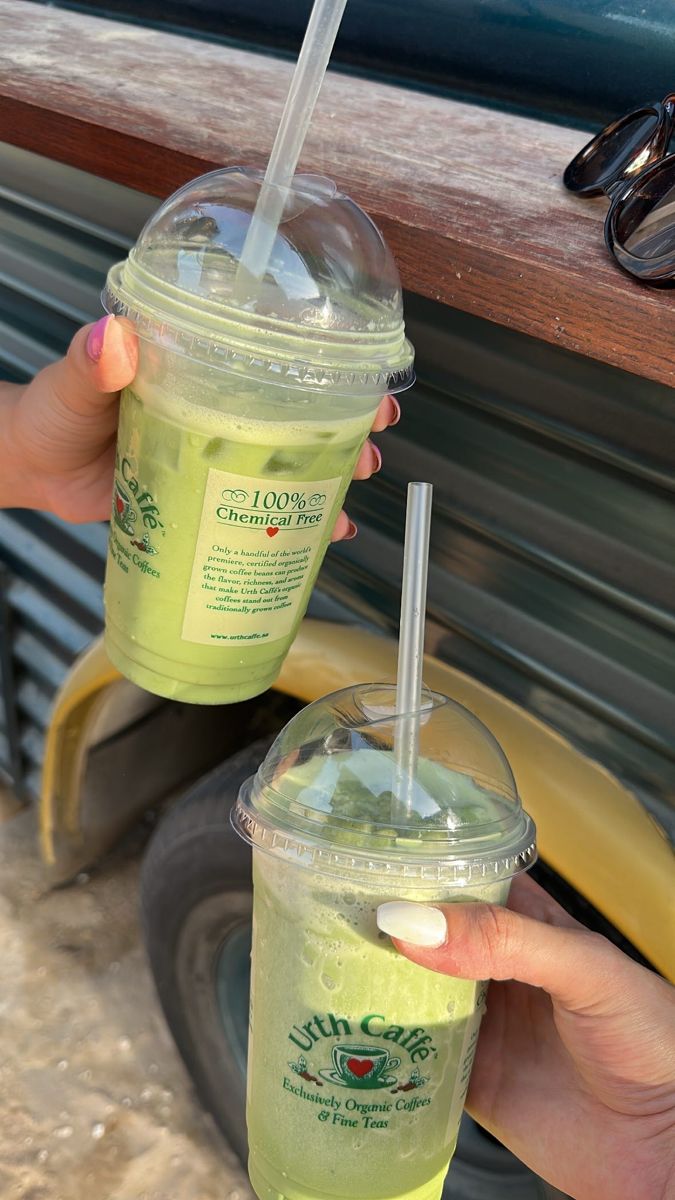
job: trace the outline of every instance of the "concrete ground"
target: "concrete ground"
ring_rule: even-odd
[[[190,1082],[164,1026],[141,945],[137,917],[139,848],[132,840],[103,867],[65,890],[49,891],[39,859],[33,813],[18,810],[10,796],[0,793],[0,1197],[27,1200],[251,1200],[252,1195],[242,1167],[213,1131],[191,1092]]]

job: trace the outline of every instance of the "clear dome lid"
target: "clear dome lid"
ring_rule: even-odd
[[[404,334],[401,288],[395,262],[377,227],[356,203],[338,191],[330,180],[316,176],[295,176],[292,187],[284,189],[282,215],[263,279],[255,279],[239,264],[263,180],[262,172],[236,167],[213,172],[191,181],[169,198],[147,222],[128,258],[111,269],[102,298],[106,310],[135,320],[140,334],[213,365],[308,388],[351,392],[401,390],[412,382],[413,351]]]
[[[280,733],[255,776],[242,787],[233,815],[234,826],[251,844],[335,875],[353,871],[431,883],[448,882],[456,885],[505,879],[527,868],[536,859],[534,825],[521,806],[513,774],[502,748],[484,724],[466,708],[438,693],[424,690],[419,720],[419,756],[411,786],[404,786],[396,749],[405,717],[395,713],[396,688],[386,684],[366,684],[340,691],[314,702],[297,714]]]

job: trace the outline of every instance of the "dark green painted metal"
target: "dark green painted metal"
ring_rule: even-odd
[[[605,122],[647,99],[660,99],[673,88],[673,62],[675,58],[675,7],[671,0],[349,0],[332,61],[339,68],[444,93],[580,123]],[[296,56],[311,7],[311,0],[165,0],[90,0],[84,3],[66,3],[59,6],[176,30],[279,54]]]
[[[403,399],[405,417],[400,427],[381,438],[385,467],[377,482],[353,486],[349,509],[360,524],[360,538],[330,553],[322,573],[317,612],[365,620],[374,628],[396,628],[405,483],[410,477],[433,480],[436,489],[430,581],[430,647],[438,656],[479,677],[534,712],[625,778],[666,825],[674,825],[675,799],[675,605],[675,392],[413,296],[406,303],[411,336],[417,347],[419,382]],[[0,373],[26,374],[61,351],[82,316],[98,314],[97,295],[104,269],[123,252],[155,201],[4,146],[0,148],[0,279]],[[34,777],[48,699],[78,649],[100,628],[105,527],[68,527],[44,514],[0,513],[0,558],[12,572],[7,593],[13,621],[13,666],[21,761]]]

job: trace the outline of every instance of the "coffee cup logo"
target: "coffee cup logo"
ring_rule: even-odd
[[[113,515],[115,523],[126,533],[130,535],[134,533],[134,523],[136,520],[136,513],[132,505],[130,497],[116,478],[113,501]]]
[[[375,1046],[353,1045],[343,1043],[333,1046],[332,1053],[333,1068],[320,1071],[322,1077],[333,1084],[356,1089],[373,1089],[389,1087],[397,1082],[396,1077],[389,1073],[400,1066],[401,1062],[400,1058],[391,1056],[387,1048]]]

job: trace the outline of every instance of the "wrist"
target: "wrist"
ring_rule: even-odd
[[[24,390],[22,385],[0,384],[0,508],[17,507],[31,508],[40,506],[40,492],[16,434],[16,415]]]

